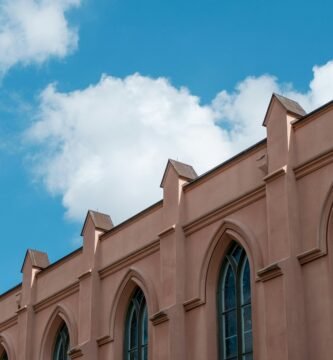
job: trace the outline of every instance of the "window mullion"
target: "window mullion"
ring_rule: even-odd
[[[141,360],[142,358],[142,323],[142,304],[141,302],[138,316],[138,351],[138,360]]]
[[[144,360],[145,353],[143,353],[143,345],[144,328],[146,301],[143,294],[142,290],[138,288],[135,292],[132,297],[131,304],[128,310],[126,324],[126,328],[125,333],[128,334],[125,340],[124,350],[127,355],[126,360],[130,360],[134,356],[135,359],[140,360]],[[136,325],[135,330],[131,328],[132,323],[131,320],[131,312],[133,308],[135,313],[136,319]],[[129,338],[132,331],[134,331],[132,335],[136,343],[133,347]]]
[[[242,347],[243,343],[242,332],[243,331],[242,326],[242,320],[241,293],[241,266],[238,265],[236,271],[236,301],[237,331],[238,357],[237,355],[238,360],[242,360]]]
[[[249,316],[249,312],[251,308],[251,300],[248,295],[248,287],[251,286],[247,277],[246,284],[247,288],[246,297],[244,297],[243,276],[244,278],[244,266],[247,266],[248,259],[245,250],[238,243],[234,242],[226,255],[220,271],[217,295],[218,307],[217,305],[219,330],[219,360],[226,360],[231,359],[244,360],[244,355],[250,354],[248,341],[252,341],[251,337],[243,335],[245,328],[247,333],[252,331],[252,327]],[[229,271],[229,265],[231,269],[234,277],[234,292],[229,296],[233,296],[232,300],[227,302],[229,307],[225,308],[226,294],[230,294],[230,278],[227,285],[226,277]],[[228,329],[228,334],[234,334],[233,342],[226,338],[226,324],[233,327]],[[247,276],[248,278],[250,269],[247,269]]]

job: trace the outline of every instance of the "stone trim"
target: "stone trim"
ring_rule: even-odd
[[[271,182],[275,180],[281,176],[286,174],[287,168],[287,166],[284,166],[272,172],[263,178],[263,180],[267,183]]]
[[[283,275],[283,273],[278,263],[274,263],[274,264],[269,265],[264,268],[257,271],[258,280],[264,282],[273,279],[282,275]]]
[[[261,185],[256,188],[250,191],[245,193],[233,200],[208,212],[194,220],[191,221],[184,225],[183,228],[186,237],[197,231],[235,212],[240,209],[249,205],[265,197],[265,185]]]
[[[115,341],[108,335],[106,335],[101,337],[96,340],[98,347],[105,346],[103,345],[110,344],[108,343]]]
[[[83,273],[78,277],[79,281],[81,281],[91,276],[92,274],[92,269],[91,269],[87,270],[87,271]]]
[[[18,321],[18,315],[15,315],[5,320],[0,323],[0,332],[4,332],[3,331],[16,325],[17,325]]]
[[[206,302],[199,298],[193,298],[183,303],[184,310],[187,312],[205,304],[205,303]]]
[[[77,249],[61,258],[55,262],[50,264],[47,268],[40,270],[42,271],[37,272],[36,277],[38,278],[42,277],[46,275],[54,269],[59,267],[60,266],[64,263],[71,260],[75,257],[78,256],[82,255],[83,249],[83,247],[81,247]]]
[[[104,278],[137,261],[158,251],[159,251],[160,247],[160,239],[156,239],[148,244],[132,252],[127,255],[122,257],[118,260],[115,261],[98,271],[101,279],[105,279]]]
[[[128,219],[117,225],[108,231],[104,233],[99,236],[99,240],[102,241],[108,238],[117,233],[123,229],[131,225],[154,212],[159,210],[163,208],[163,200],[161,200],[134,215]]]
[[[267,148],[267,139],[265,138],[239,153],[205,173],[201,175],[197,178],[189,183],[183,186],[183,191],[186,192],[191,190],[203,184],[208,181],[212,178],[216,176],[227,170],[231,167],[245,160],[249,157],[257,152],[261,151],[262,149]]]
[[[63,289],[57,292],[56,292],[40,301],[33,306],[33,308],[36,313],[46,308],[51,305],[56,303],[60,300],[69,296],[79,291],[79,281],[75,281],[75,282],[71,284]]]
[[[295,174],[296,180],[300,179],[305,176],[329,164],[333,163],[333,148],[324,151],[315,156],[308,160],[293,168]]]
[[[313,248],[313,249],[306,251],[296,256],[300,264],[303,265],[327,255],[327,252],[319,248]]]
[[[28,310],[28,306],[26,305],[25,305],[21,307],[16,311],[16,315],[17,313],[18,315],[27,311]]]
[[[12,360],[13,360],[17,359],[15,347],[14,345],[15,343],[13,340],[12,336],[9,334],[0,334],[0,343],[5,350],[9,359]]]
[[[70,350],[68,354],[69,355],[71,359],[75,359],[83,356],[83,353],[81,349],[77,348],[74,348]]]
[[[331,185],[327,193],[326,198],[322,206],[321,212],[319,220],[319,227],[318,227],[316,243],[315,247],[309,250],[306,250],[296,256],[301,265],[303,265],[312,261],[320,258],[328,254],[328,225],[331,217],[333,213],[333,185]]]
[[[303,117],[299,119],[297,119],[291,122],[292,125],[295,130],[297,130],[302,127],[306,125],[310,122],[316,119],[326,113],[330,111],[333,103],[333,101],[331,101],[327,103],[307,114]]]
[[[169,318],[166,311],[162,310],[157,313],[154,314],[150,319],[150,320],[154,326],[161,324],[169,320]]]
[[[173,225],[171,226],[158,234],[158,237],[161,238],[165,237],[174,232],[176,227],[176,225]]]

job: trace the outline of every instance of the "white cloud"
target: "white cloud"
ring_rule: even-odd
[[[46,145],[48,155],[40,154],[38,171],[51,193],[63,195],[63,203],[71,218],[80,219],[88,208],[110,212],[115,220],[123,219],[160,198],[159,184],[168,157],[195,163],[200,170],[204,170],[216,164],[226,155],[231,153],[228,134],[214,123],[214,111],[209,107],[200,106],[198,98],[192,95],[185,89],[176,89],[165,79],[152,79],[135,74],[124,79],[103,76],[99,83],[86,89],[69,93],[59,93],[52,84],[42,93],[39,120],[30,130],[30,138]]]
[[[25,65],[33,63],[42,63],[51,57],[62,58],[72,51],[77,47],[78,39],[77,30],[69,25],[65,16],[66,12],[72,8],[80,5],[80,0],[0,0],[0,74],[3,74],[16,64],[20,63]]]
[[[35,161],[35,170],[50,192],[61,196],[69,218],[81,220],[89,207],[110,213],[115,222],[122,220],[158,200],[161,196],[158,186],[168,158],[173,158],[193,165],[199,173],[207,170],[266,136],[261,124],[272,92],[278,92],[301,101],[308,111],[332,98],[333,82],[333,62],[323,66],[314,68],[314,76],[307,93],[303,94],[294,90],[290,84],[279,84],[277,79],[269,75],[247,78],[237,85],[233,92],[221,91],[210,105],[202,106],[198,97],[194,96],[185,88],[177,89],[164,78],[154,79],[135,74],[122,79],[104,75],[99,82],[85,89],[67,93],[60,93],[53,84],[49,86],[41,93],[39,114],[35,123],[28,131],[29,140],[40,146]]]

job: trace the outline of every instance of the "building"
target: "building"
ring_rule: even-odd
[[[163,200],[115,227],[108,215],[89,211],[82,229],[83,247],[50,265],[46,253],[28,250],[22,266],[23,282],[0,296],[0,355],[2,360],[57,360],[61,359],[156,360],[332,360],[333,350],[333,101],[307,115],[297,102],[273,94],[263,125],[267,128],[267,138],[198,178],[192,166],[169,160],[162,180]]]

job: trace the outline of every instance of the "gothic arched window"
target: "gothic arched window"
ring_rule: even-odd
[[[57,334],[54,350],[53,355],[53,360],[69,360],[70,358],[68,354],[70,342],[68,329],[65,323],[60,327],[60,328]]]
[[[148,360],[148,318],[146,301],[143,293],[141,289],[137,288],[132,297],[130,303],[127,313],[125,333],[125,353],[124,360]]]
[[[219,330],[219,360],[253,360],[252,322],[251,311],[251,300],[250,269],[248,259],[244,249],[238,244],[233,242],[225,258],[221,268],[219,279],[217,295]]]
[[[6,351],[4,350],[1,354],[0,360],[8,360],[8,357]]]

